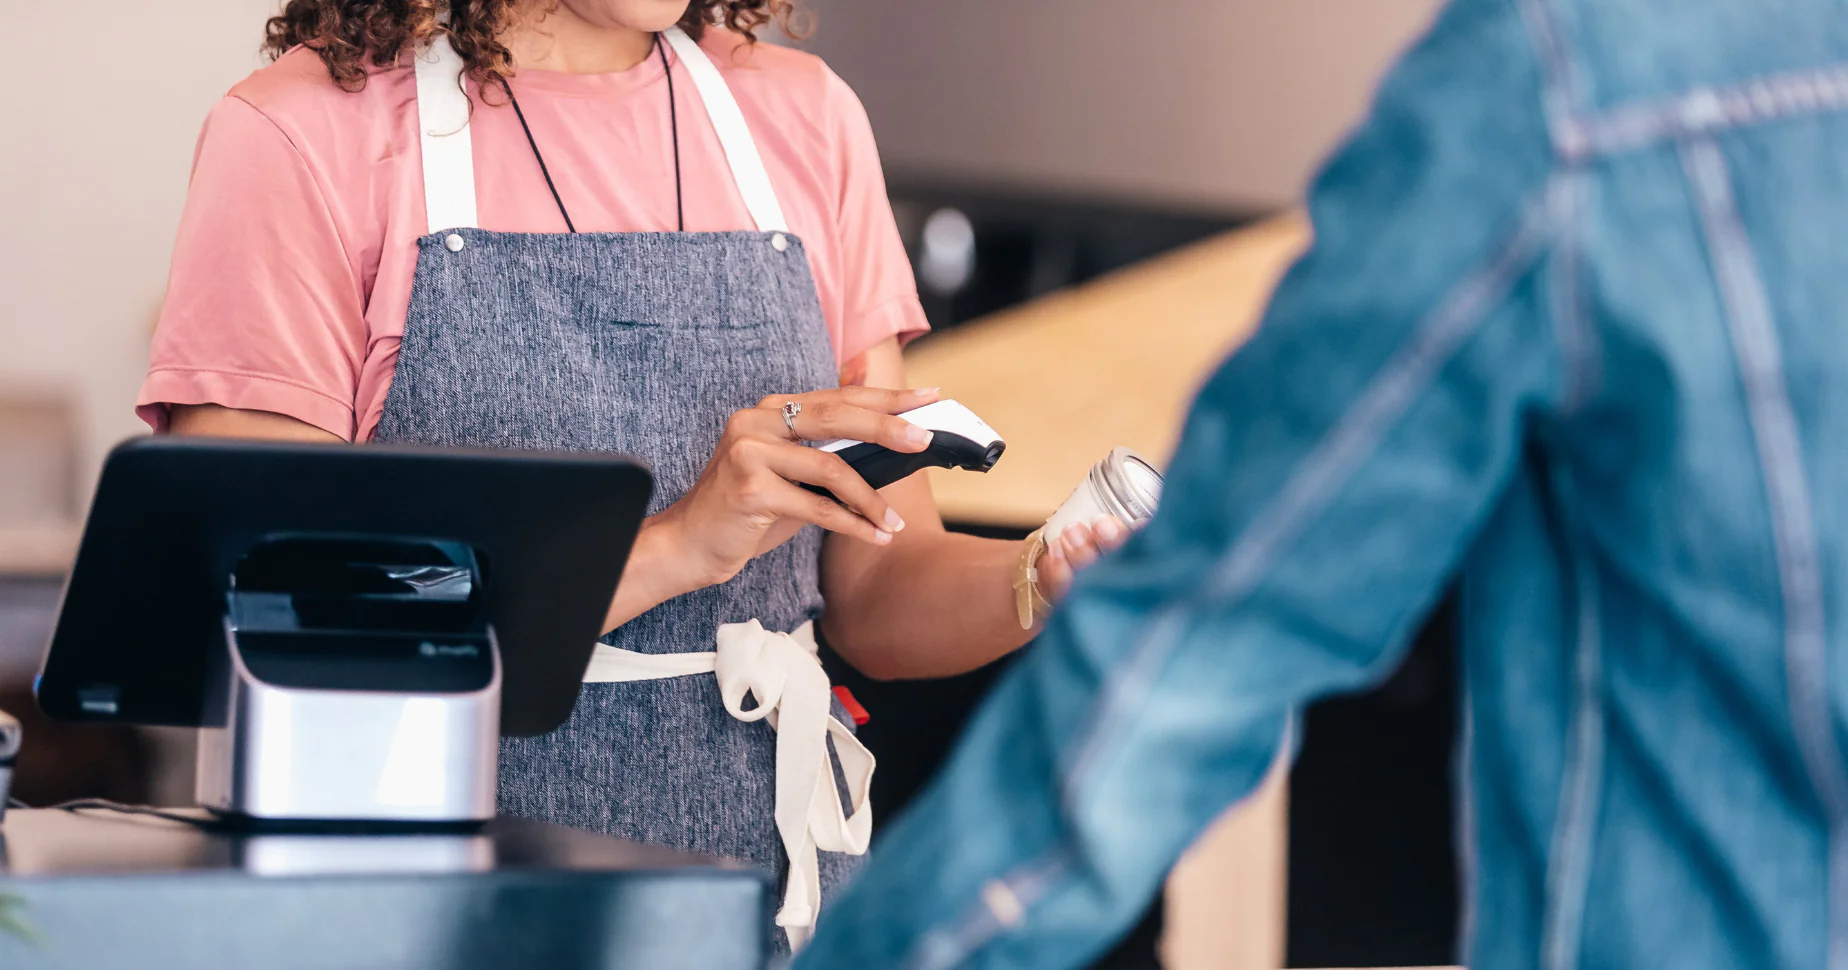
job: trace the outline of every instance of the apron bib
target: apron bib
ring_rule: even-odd
[[[753,231],[535,234],[483,231],[477,223],[467,97],[457,83],[463,64],[444,38],[416,59],[418,104],[429,234],[422,237],[402,344],[375,441],[455,446],[626,453],[649,461],[656,480],[651,515],[682,497],[702,471],[731,413],[770,395],[837,386],[836,364],[802,243],[790,233],[745,121],[718,71],[695,43],[677,29],[664,35],[693,80],[757,229]],[[854,737],[815,657],[811,623],[823,610],[817,575],[822,534],[813,527],[747,565],[734,579],[663,603],[603,638],[568,723],[544,737],[502,739],[498,810],[672,848],[737,858],[788,876],[778,923],[796,947],[805,940],[824,896],[831,896],[865,848],[871,820],[865,792],[873,761]]]

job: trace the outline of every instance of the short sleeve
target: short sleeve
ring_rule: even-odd
[[[138,414],[157,431],[165,429],[171,404],[207,404],[280,413],[351,440],[355,432],[354,399],[367,341],[363,290],[322,189],[309,165],[281,129],[250,103],[228,96],[210,113],[197,146],[190,185],[173,254],[167,291],[151,349],[150,368],[138,399]]]
[[[830,71],[828,75],[830,114],[840,177],[838,213],[843,269],[844,308],[839,353],[841,362],[850,362],[889,337],[897,336],[903,343],[930,330],[918,296],[915,279],[896,226],[873,133],[863,105],[844,81]]]

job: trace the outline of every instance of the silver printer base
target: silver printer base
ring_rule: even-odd
[[[224,728],[200,728],[196,782],[197,802],[219,814],[258,820],[438,823],[486,821],[494,815],[499,741],[500,665],[491,632],[482,644],[493,669],[480,689],[452,692],[346,689],[281,684],[253,675],[236,631],[227,628],[228,694]]]

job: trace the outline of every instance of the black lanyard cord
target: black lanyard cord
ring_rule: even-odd
[[[501,82],[537,161],[547,186],[551,193],[567,227],[568,232],[575,234],[577,230],[560,196],[517,100],[505,78],[501,78]]]
[[[673,150],[676,195],[677,231],[685,232],[685,225],[680,155],[678,139],[677,111],[672,68],[667,59],[666,45],[662,43],[661,34],[656,34],[655,46],[661,61],[666,79],[670,111],[670,134]]]
[[[683,186],[678,138],[677,108],[672,70],[661,37],[658,33],[655,37],[655,48],[660,57],[666,77],[670,111],[670,134],[674,162],[677,226],[678,231],[685,232]],[[502,77],[501,82],[549,190],[570,233],[577,233],[575,226],[560,195],[516,97],[506,79]]]

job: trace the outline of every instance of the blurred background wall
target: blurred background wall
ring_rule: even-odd
[[[145,363],[146,340],[159,304],[197,131],[213,101],[259,63],[256,46],[274,0],[164,0],[154,4],[114,0],[0,3],[0,36],[8,37],[15,86],[0,144],[0,294],[0,386],[13,395],[61,399],[74,414],[84,484],[109,444],[141,429],[130,411]]]
[[[1435,0],[1166,0],[1160,3],[1087,0],[804,0],[817,15],[812,48],[854,87],[868,108],[888,169],[899,177],[986,183],[1161,204],[1165,207],[1233,211],[1280,206],[1296,199],[1319,158],[1362,111],[1381,70],[1438,9]]]

